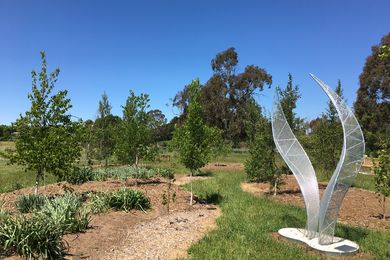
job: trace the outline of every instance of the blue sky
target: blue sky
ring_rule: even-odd
[[[73,105],[71,113],[84,119],[95,119],[100,96],[105,90],[113,107],[113,114],[119,115],[131,88],[137,93],[149,93],[151,107],[162,110],[170,120],[178,111],[167,105],[175,94],[194,78],[198,77],[203,84],[212,74],[210,63],[215,54],[230,47],[235,47],[239,57],[239,72],[249,64],[254,64],[264,68],[273,76],[273,86],[257,96],[259,103],[269,111],[275,86],[285,87],[289,71],[293,74],[294,82],[299,85],[302,96],[296,110],[299,116],[311,119],[325,111],[327,99],[325,95],[310,77],[308,73],[313,73],[334,88],[339,78],[350,106],[355,99],[359,83],[358,79],[366,58],[371,52],[371,46],[379,43],[381,37],[390,31],[390,1],[231,1],[184,0],[168,1],[21,1],[0,0],[0,124],[8,124],[29,108],[27,94],[31,89],[31,70],[40,68],[39,50],[44,50],[47,55],[48,66],[50,71],[57,67],[61,69],[57,89],[67,89]]]

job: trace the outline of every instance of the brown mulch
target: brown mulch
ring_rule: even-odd
[[[164,179],[138,180],[137,181],[130,179],[126,181],[118,180],[110,180],[102,182],[88,182],[81,185],[71,185],[64,182],[48,185],[40,189],[40,194],[52,195],[64,194],[64,189],[71,189],[78,193],[93,191],[113,191],[125,186],[130,186],[135,189],[143,191],[151,200],[151,209],[145,212],[133,210],[129,212],[115,211],[92,216],[91,227],[84,233],[66,235],[64,239],[69,246],[67,259],[143,259],[147,258],[156,259],[173,259],[177,257],[185,257],[189,246],[200,239],[211,229],[215,227],[215,220],[220,214],[220,209],[213,205],[196,203],[190,208],[189,203],[190,193],[181,189],[178,185],[171,185],[171,192],[176,192],[176,201],[170,204],[169,217],[166,206],[162,205],[162,197],[169,184]],[[17,212],[14,203],[18,196],[33,193],[33,188],[26,188],[12,192],[0,194],[0,200],[4,202],[3,208],[11,212]],[[6,259],[21,259],[14,256]],[[137,245],[135,250],[134,245]]]
[[[343,201],[341,209],[339,213],[338,222],[355,226],[362,226],[368,228],[390,231],[390,218],[382,219],[382,209],[378,195],[373,192],[359,188],[351,187]],[[268,183],[242,183],[241,188],[245,191],[257,195],[264,195],[272,200],[301,207],[304,207],[304,201],[298,185],[294,176],[290,175],[284,179],[285,184],[281,186],[280,190],[276,196],[273,196]],[[386,215],[390,217],[390,200],[386,199]],[[320,182],[320,194],[322,195],[326,187],[326,184]]]

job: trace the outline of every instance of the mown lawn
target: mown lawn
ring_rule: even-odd
[[[199,197],[219,204],[222,210],[222,216],[217,220],[218,228],[211,232],[199,242],[191,247],[189,251],[191,258],[196,259],[310,259],[318,257],[306,253],[303,249],[296,246],[279,242],[272,238],[272,234],[282,227],[305,227],[305,209],[273,202],[265,197],[256,197],[241,190],[240,184],[245,178],[244,173],[235,171],[217,171],[210,180],[194,182],[194,191]],[[390,259],[390,232],[373,231],[362,228],[350,227],[343,225],[338,225],[336,235],[355,241],[360,245],[362,251],[378,259]]]

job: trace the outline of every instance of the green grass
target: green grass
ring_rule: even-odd
[[[218,228],[208,234],[199,242],[188,249],[192,259],[311,259],[317,257],[306,254],[304,250],[291,244],[280,243],[272,238],[271,234],[284,227],[305,227],[305,213],[304,209],[288,205],[273,202],[265,197],[256,197],[248,193],[243,192],[240,188],[240,183],[246,179],[243,172],[222,171],[214,173],[215,177],[209,180],[194,182],[194,193],[206,200],[220,204],[222,211],[222,216],[217,220]],[[361,246],[361,250],[379,259],[390,258],[390,249],[388,245],[390,238],[390,232],[371,231],[366,229],[338,225],[336,235],[355,241]]]
[[[375,191],[375,184],[374,177],[375,176],[371,175],[358,174],[353,185],[353,187],[361,188],[364,189],[372,191],[376,192]],[[319,182],[328,182],[329,180],[329,178],[323,170],[319,169],[317,169],[316,173]],[[333,174],[333,172],[330,174],[329,175]]]
[[[35,181],[35,174],[30,171],[25,171],[23,167],[16,165],[8,165],[6,160],[0,156],[0,192],[6,192],[11,191],[25,187],[29,187],[34,185]],[[11,149],[15,147],[13,142],[6,142],[0,141],[0,153],[7,149]],[[56,178],[51,174],[47,174],[45,180],[46,184],[52,183],[56,182]]]

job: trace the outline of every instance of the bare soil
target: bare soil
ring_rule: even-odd
[[[339,213],[338,222],[355,226],[361,226],[372,229],[376,229],[390,231],[390,218],[382,219],[382,205],[377,194],[367,190],[352,187],[349,190],[343,202]],[[267,183],[242,183],[241,188],[245,191],[253,194],[259,196],[261,195],[266,196],[272,200],[301,207],[304,207],[304,201],[298,185],[294,176],[290,175],[284,179],[284,183],[277,195],[274,196],[272,191],[270,191],[270,185]],[[386,201],[386,216],[390,216],[390,200],[389,197]],[[326,187],[326,183],[320,183],[319,187],[321,196]]]
[[[215,227],[215,220],[220,214],[220,209],[213,205],[196,203],[190,208],[189,203],[190,193],[181,189],[177,184],[171,185],[171,193],[176,192],[176,201],[170,204],[169,216],[166,206],[162,205],[162,195],[168,188],[168,183],[163,179],[156,178],[148,181],[130,179],[126,181],[118,180],[110,180],[102,182],[90,182],[80,185],[71,185],[64,182],[48,185],[40,189],[40,194],[51,195],[63,194],[65,189],[71,189],[75,192],[79,193],[93,191],[113,191],[125,186],[130,186],[135,189],[143,191],[151,199],[151,209],[145,212],[133,210],[129,212],[113,211],[106,213],[92,216],[91,227],[84,233],[65,235],[64,240],[69,244],[69,250],[66,259],[173,259],[177,257],[185,257],[188,247],[200,239],[211,229]],[[0,194],[0,200],[4,202],[3,208],[11,212],[16,212],[15,201],[19,195],[33,194],[33,188],[26,188],[12,192]],[[14,256],[5,259],[21,259]]]

